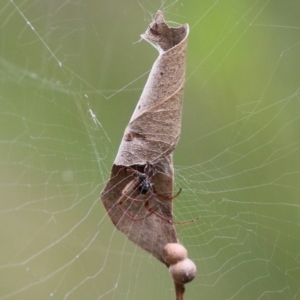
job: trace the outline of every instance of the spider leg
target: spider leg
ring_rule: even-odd
[[[134,180],[130,181],[123,190],[121,196],[118,201],[117,204],[117,208],[123,212],[127,216],[132,220],[137,221],[137,220],[141,220],[151,215],[153,212],[151,211],[146,215],[142,217],[133,217],[122,205],[126,200],[130,200],[133,202],[137,202],[145,204],[143,205],[144,207],[147,201],[148,203],[148,198],[144,199],[139,199],[128,196],[135,192],[138,186],[138,181]]]
[[[142,174],[140,172],[130,167],[126,167],[125,170],[125,172],[132,174],[138,175]]]
[[[126,210],[121,206],[123,205],[118,204],[118,209],[122,211],[127,216],[132,220],[135,221],[142,220],[148,217],[154,213],[156,212],[153,210],[148,210],[145,203],[145,206],[149,212],[147,215],[140,217],[134,217]],[[147,200],[146,202],[148,202]]]
[[[166,218],[160,214],[153,208],[149,206],[149,204],[148,199],[138,199],[127,196],[122,194],[122,197],[124,197],[127,199],[125,200],[130,199],[131,201],[138,202],[143,202],[145,207],[148,211],[149,213],[142,217],[133,217],[122,205],[123,202],[119,202],[117,208],[118,206],[118,209],[125,213],[131,220],[136,221],[144,219],[148,217],[153,214],[154,214],[160,218],[168,223],[172,223],[174,222]],[[169,196],[168,199],[170,199]]]
[[[166,218],[162,215],[156,211],[156,210],[149,206],[148,200],[146,204],[145,202],[145,207],[151,214],[155,214],[155,215],[168,223],[172,224],[174,223],[173,221]]]
[[[132,201],[133,202],[137,202],[144,203],[149,200],[147,199],[149,198],[145,199],[142,199],[134,198],[130,196],[126,195],[124,195],[122,196],[126,198],[126,201],[128,199]]]
[[[154,214],[161,219],[166,222],[170,224],[177,225],[184,225],[188,224],[193,223],[200,219],[199,217],[186,221],[180,222],[174,221],[166,218],[151,207],[149,207],[149,202],[145,203],[145,207],[150,213],[150,214],[146,216],[148,216],[152,214]]]
[[[173,196],[170,197],[162,194],[157,193],[154,189],[153,187],[153,191],[156,196],[164,200],[173,200],[175,198],[181,193],[182,189],[180,188],[178,192]]]
[[[135,178],[128,183],[122,191],[121,196],[118,201],[118,204],[122,204],[124,202],[128,199],[134,199],[127,195],[130,194],[132,194],[137,189],[139,184],[137,180]]]
[[[143,202],[146,209],[147,209],[149,213],[141,217],[133,217],[122,205],[123,202],[119,201],[117,206],[119,210],[121,210],[128,217],[132,220],[135,221],[143,220],[153,214],[155,215],[164,221],[170,224],[177,225],[181,225],[188,224],[196,222],[199,218],[199,217],[188,221],[178,222],[168,219],[161,214],[156,211],[157,210],[152,207],[150,207],[149,202],[149,198],[145,199],[139,199],[133,198],[124,194],[121,195],[126,199],[124,201],[128,199],[135,202]],[[156,196],[158,196],[165,199],[165,200],[169,200],[173,199],[179,195],[181,191],[181,189],[180,189],[177,194],[171,197],[168,197],[164,195],[156,194]]]

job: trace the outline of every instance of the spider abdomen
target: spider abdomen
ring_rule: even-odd
[[[140,175],[139,180],[140,184],[139,186],[139,190],[140,194],[146,195],[145,194],[152,189],[152,184],[148,181],[146,176]]]

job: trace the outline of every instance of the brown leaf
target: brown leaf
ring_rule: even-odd
[[[185,77],[185,61],[188,30],[187,24],[177,28],[170,28],[165,22],[162,13],[158,12],[154,20],[151,24],[142,38],[152,43],[156,42],[160,50],[160,54],[153,66],[142,94],[131,119],[125,131],[124,136],[114,163],[116,165],[128,166],[135,165],[144,165],[148,162],[153,163],[157,162],[161,158],[167,156],[174,150],[178,142],[180,136],[183,92]]]
[[[172,210],[173,172],[172,153],[176,146],[179,139],[181,127],[181,116],[183,91],[185,76],[185,59],[188,30],[188,24],[175,28],[171,28],[165,23],[162,13],[159,11],[142,38],[158,45],[160,54],[153,66],[143,92],[131,119],[126,129],[117,155],[111,171],[111,177],[101,194],[102,201],[114,225],[125,234],[128,238],[167,265],[162,258],[162,249],[168,243],[177,242],[177,236],[174,228]],[[141,174],[146,174],[151,186],[150,192],[143,194],[141,187],[138,183],[140,179],[137,170]],[[126,197],[121,195],[126,193]]]
[[[124,209],[134,218],[143,218],[140,220],[133,220],[118,208],[118,202],[126,185],[133,179],[133,176],[128,175],[123,166],[118,166],[114,165],[111,172],[112,176],[101,194],[102,201],[114,225],[125,234],[132,241],[161,261],[165,263],[162,257],[162,250],[165,245],[170,242],[177,242],[177,235],[173,224],[167,222],[154,214],[145,217],[150,213],[142,203],[131,202],[129,198],[123,205]],[[172,166],[170,154],[168,157],[161,159],[156,167],[157,173],[150,179],[158,193],[163,193],[167,196],[171,196],[173,184],[173,171]],[[167,219],[172,220],[172,201],[160,201],[155,197],[149,199],[149,206],[153,208]],[[142,167],[138,166],[132,166],[141,171]],[[131,196],[138,198],[137,192]]]

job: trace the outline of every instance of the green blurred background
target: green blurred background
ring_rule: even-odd
[[[267,1],[142,1],[14,1],[4,1],[1,13],[0,152],[1,173],[0,227],[0,299],[174,299],[172,282],[165,267],[130,242],[113,227],[99,199],[99,195],[106,181],[125,128],[142,91],[149,71],[158,54],[156,50],[140,38],[158,9],[163,10],[171,25],[190,23],[187,63],[187,72],[181,140],[175,154],[176,188],[183,188],[182,195],[175,202],[174,218],[181,221],[200,216],[197,223],[177,227],[179,237],[198,267],[198,277],[187,286],[186,299],[300,299],[300,237],[300,150],[299,90],[300,84],[300,1]]]

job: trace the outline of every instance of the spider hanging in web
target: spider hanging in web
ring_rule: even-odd
[[[122,194],[118,200],[118,208],[122,211],[131,219],[135,221],[144,219],[154,214],[163,220],[169,223],[174,223],[173,221],[166,218],[161,214],[157,212],[154,208],[149,206],[149,200],[157,198],[156,199],[164,201],[168,201],[172,200],[180,194],[181,188],[175,195],[170,197],[156,192],[154,185],[151,181],[151,167],[154,167],[148,163],[144,166],[144,173],[130,167],[125,168],[126,173],[131,173],[134,177],[124,188],[121,193]],[[142,203],[149,213],[142,217],[134,217],[123,207],[123,203],[129,200],[133,202],[138,202]],[[135,193],[139,194],[136,197],[143,196],[142,199],[130,196]]]

